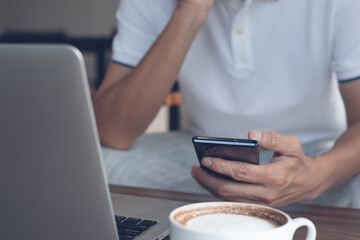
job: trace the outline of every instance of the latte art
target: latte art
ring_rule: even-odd
[[[236,204],[230,204],[218,205],[206,205],[181,211],[174,215],[174,220],[187,227],[193,229],[210,231],[215,232],[242,232],[261,231],[278,227],[284,225],[287,221],[286,217],[273,209],[261,207],[256,207],[244,204],[240,205]]]
[[[257,217],[235,214],[224,214],[220,213],[218,214],[212,214],[204,215],[193,218],[186,222],[186,226],[193,229],[205,229],[210,232],[225,232],[229,233],[242,232],[261,231],[271,229],[277,227],[274,223]]]

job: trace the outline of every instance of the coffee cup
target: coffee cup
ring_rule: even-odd
[[[245,203],[227,202],[205,202],[186,205],[178,208],[172,211],[169,216],[170,224],[170,240],[260,240],[269,239],[284,240],[288,240],[292,239],[295,232],[299,227],[306,226],[308,229],[306,240],[314,240],[316,237],[316,230],[314,224],[309,220],[305,218],[299,218],[293,219],[287,214],[279,210],[265,206]]]

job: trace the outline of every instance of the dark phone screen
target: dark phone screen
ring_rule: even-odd
[[[246,139],[236,139],[224,138],[202,137],[194,137],[193,142],[197,156],[200,162],[203,157],[215,157],[233,161],[240,161],[255,164],[259,164],[259,149],[257,141],[250,140]]]

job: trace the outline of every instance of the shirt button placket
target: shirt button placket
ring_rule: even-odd
[[[253,70],[252,48],[251,44],[250,23],[249,10],[251,0],[245,1],[244,6],[239,11],[236,15],[233,24],[231,36],[232,42],[233,60],[234,58],[235,69],[238,71],[242,71],[247,72]]]

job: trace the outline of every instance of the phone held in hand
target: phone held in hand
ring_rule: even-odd
[[[206,137],[194,136],[192,140],[198,159],[201,166],[201,159],[205,157],[210,157],[221,158],[227,160],[236,161],[240,161],[244,162],[259,165],[259,145],[256,140],[242,139],[228,138]]]

